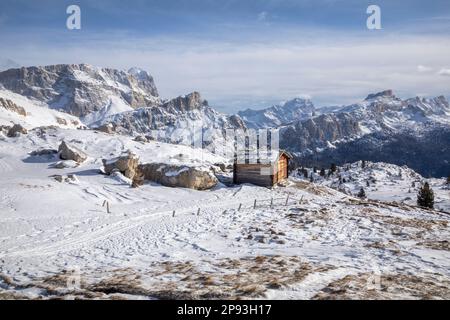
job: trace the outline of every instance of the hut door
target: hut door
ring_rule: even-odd
[[[284,179],[287,178],[287,161],[286,157],[282,156],[281,156],[278,163],[278,179],[279,181]]]

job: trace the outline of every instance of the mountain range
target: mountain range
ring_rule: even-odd
[[[0,125],[20,123],[26,126],[51,125],[86,127],[97,129],[108,127],[111,132],[136,136],[141,135],[168,142],[190,145],[191,139],[182,131],[199,125],[203,127],[203,134],[209,136],[208,143],[217,149],[222,144],[226,129],[249,129],[278,128],[280,132],[280,146],[293,154],[298,164],[312,166],[328,166],[332,163],[338,164],[360,160],[382,161],[402,165],[407,165],[425,176],[447,176],[450,171],[450,107],[446,97],[400,99],[390,90],[368,95],[366,99],[357,103],[340,107],[316,108],[311,100],[298,98],[261,110],[248,109],[235,115],[229,115],[218,112],[197,92],[167,100],[160,98],[153,77],[137,67],[126,71],[96,67],[85,64],[72,65],[59,65],[10,69],[0,73]],[[45,119],[45,123],[41,123],[37,119]]]

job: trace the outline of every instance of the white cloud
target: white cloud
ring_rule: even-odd
[[[433,68],[422,65],[418,65],[417,67],[417,71],[423,73],[425,73],[433,71]]]
[[[440,70],[438,74],[442,76],[450,76],[450,69],[448,69],[444,68]]]
[[[149,71],[154,76],[158,89],[164,99],[197,90],[214,106],[229,107],[229,112],[248,107],[263,107],[282,100],[289,100],[301,93],[308,93],[318,106],[351,103],[364,98],[370,93],[392,88],[400,96],[409,97],[418,92],[426,92],[432,95],[448,95],[448,83],[434,72],[411,72],[411,66],[416,66],[420,60],[425,68],[431,65],[449,65],[450,40],[445,36],[383,37],[369,38],[356,35],[337,35],[332,32],[314,33],[314,38],[308,37],[313,33],[294,30],[291,34],[267,35],[267,41],[240,41],[202,40],[195,37],[171,37],[161,38],[133,37],[128,34],[110,35],[97,35],[90,40],[78,39],[71,44],[44,43],[34,41],[31,37],[25,41],[4,41],[0,49],[0,56],[13,56],[24,64],[35,65],[62,63],[89,63],[95,65],[126,69],[135,65]],[[450,69],[442,69],[440,75],[450,75]]]
[[[268,14],[268,12],[264,11],[262,13],[261,11],[258,15],[257,20],[259,21],[263,21],[267,20]]]

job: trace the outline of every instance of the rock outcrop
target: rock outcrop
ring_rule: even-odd
[[[58,149],[58,151],[60,154],[60,158],[63,160],[72,160],[78,163],[82,163],[83,162],[87,159],[87,155],[84,152],[73,146],[69,145],[64,141],[63,140]]]
[[[26,111],[23,107],[19,106],[12,101],[8,99],[5,99],[0,97],[0,107],[1,107],[9,111],[15,112],[16,113],[22,116],[26,116],[27,115]]]
[[[169,187],[179,187],[200,190],[205,190],[210,189],[217,185],[218,181],[213,172],[208,168],[204,168],[192,167],[184,165],[172,165],[160,163],[151,163],[149,164],[143,164],[139,166],[139,170],[143,175],[145,180],[153,181]]]
[[[132,179],[135,177],[139,163],[139,157],[131,152],[127,152],[127,153],[116,158],[108,160],[104,159],[102,160],[104,168],[105,174],[111,175],[114,171],[118,171],[122,173],[126,178]]]
[[[12,125],[14,126],[10,128],[7,134],[8,137],[16,137],[20,134],[26,134],[29,132],[23,126],[19,124]]]
[[[39,149],[38,149],[29,153],[30,156],[49,156],[54,155],[58,153],[58,151],[54,149],[50,149],[43,148]]]

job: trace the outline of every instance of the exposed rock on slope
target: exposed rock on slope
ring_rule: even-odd
[[[27,115],[25,110],[23,107],[19,106],[10,100],[9,99],[5,99],[0,97],[0,107],[1,107],[9,111],[14,112],[22,116],[26,116]]]
[[[143,164],[139,166],[139,170],[143,174],[145,179],[156,182],[169,187],[179,187],[200,190],[207,190],[217,185],[218,181],[214,174],[210,169],[193,167],[182,165],[171,165],[159,163],[152,163],[150,164]]]
[[[19,134],[26,134],[29,132],[24,127],[19,124],[15,124],[12,128],[10,128],[7,134],[8,137],[15,137]]]
[[[127,153],[119,157],[114,159],[108,160],[103,159],[102,161],[104,166],[105,173],[109,175],[113,173],[114,170],[121,172],[124,176],[130,179],[133,179],[136,173],[138,167],[139,161],[139,157],[131,152],[127,152]]]
[[[60,154],[60,158],[63,160],[72,160],[78,163],[82,163],[83,162],[87,159],[87,155],[84,152],[73,146],[69,145],[64,141],[60,144],[60,145],[58,150]]]

